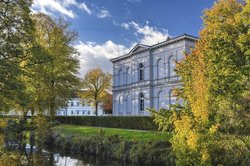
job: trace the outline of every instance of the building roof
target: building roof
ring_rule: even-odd
[[[198,40],[198,37],[192,36],[187,34],[183,34],[183,35],[172,38],[168,38],[164,41],[150,46],[148,45],[139,44],[139,43],[127,54],[114,58],[110,59],[111,62],[115,62],[126,58],[132,55],[137,53],[142,52],[149,50],[151,50],[167,45],[174,43],[178,41],[185,40],[185,39],[188,40],[194,41],[194,42]]]

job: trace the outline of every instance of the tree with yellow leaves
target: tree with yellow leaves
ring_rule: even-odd
[[[107,90],[111,87],[111,78],[112,80],[111,74],[104,72],[99,68],[95,68],[91,70],[87,72],[87,73],[82,81],[82,86],[83,90],[80,93],[80,97],[81,97],[85,100],[89,101],[94,104],[95,108],[96,116],[98,116],[98,108],[99,104],[108,96],[105,95]]]
[[[187,102],[182,110],[170,110],[171,114],[167,114],[162,111],[153,113],[155,120],[161,127],[173,125],[173,136],[171,141],[176,158],[176,165],[215,165],[219,164],[234,165],[242,164],[247,165],[250,156],[249,133],[249,119],[250,115],[249,111],[250,73],[250,21],[250,4],[249,0],[245,1],[229,0],[220,0],[214,4],[212,8],[204,11],[203,22],[203,28],[200,33],[200,38],[190,55],[186,55],[184,60],[177,64],[177,72],[181,77],[182,87],[179,91],[180,97]]]

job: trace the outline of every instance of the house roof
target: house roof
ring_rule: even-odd
[[[198,40],[198,37],[192,36],[187,34],[183,34],[183,35],[175,37],[170,39],[171,38],[168,38],[164,41],[150,46],[148,45],[139,44],[139,43],[134,47],[133,48],[129,53],[112,59],[110,59],[111,62],[115,62],[126,58],[131,56],[132,55],[137,53],[146,51],[150,49],[154,49],[167,45],[171,44],[178,41],[185,40],[185,39],[188,40],[194,41],[194,42]]]

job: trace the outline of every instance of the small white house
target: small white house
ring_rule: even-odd
[[[62,108],[57,111],[57,116],[96,116],[95,109],[93,106],[91,106],[83,100],[79,98],[74,98],[70,100],[69,101],[66,107]],[[98,116],[104,116],[105,114],[105,113],[99,106],[98,112]]]

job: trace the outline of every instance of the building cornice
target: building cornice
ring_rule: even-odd
[[[128,58],[129,58],[134,55],[137,54],[145,52],[149,50],[152,50],[162,47],[175,43],[176,43],[183,40],[189,40],[195,42],[198,40],[198,37],[192,36],[187,34],[183,34],[183,35],[175,37],[171,39],[169,39],[160,43],[158,43],[154,45],[149,46],[143,45],[146,46],[145,49],[134,52],[132,51],[134,48],[127,54],[111,59],[109,60],[113,63],[118,61],[121,60]],[[138,44],[135,46],[141,45],[143,44]]]

